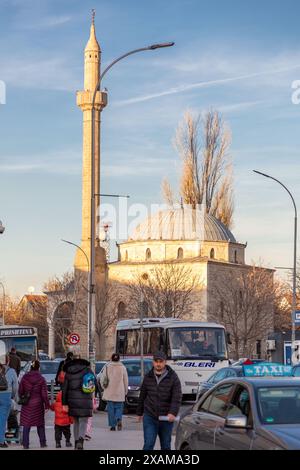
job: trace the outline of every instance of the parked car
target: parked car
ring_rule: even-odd
[[[243,373],[243,369],[242,365],[237,367],[225,367],[219,370],[212,375],[210,377],[207,381],[201,383],[198,388],[196,401],[198,401],[204,394],[218,383],[223,380],[230,377],[239,377],[244,375]]]
[[[257,377],[253,378],[239,377],[234,377],[222,381],[200,398],[193,408],[182,415],[177,428],[175,450],[300,450],[300,380],[293,377]]]
[[[126,412],[135,410],[137,406],[141,385],[142,380],[141,375],[141,359],[131,358],[133,359],[125,359],[121,361],[127,369],[128,377],[128,393],[126,397],[125,406],[124,411]],[[99,405],[99,409],[105,410],[106,406],[106,402],[102,398],[103,390],[100,385],[100,380],[101,370],[97,377],[97,382],[100,389]],[[144,362],[144,374],[148,373],[152,367],[152,360],[145,358],[143,362]]]
[[[40,361],[40,371],[44,378],[46,379],[49,398],[51,396],[51,392],[52,382],[53,380],[54,389],[53,387],[54,395],[55,397],[59,390],[60,392],[60,386],[55,385],[55,379],[57,371],[59,366],[59,361],[54,361],[49,360],[45,361]]]

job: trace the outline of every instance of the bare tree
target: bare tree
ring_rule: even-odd
[[[272,271],[253,266],[251,269],[245,270],[237,277],[232,270],[223,274],[214,285],[212,294],[214,295],[215,299],[214,307],[210,313],[210,317],[223,324],[230,333],[233,341],[233,352],[236,358],[241,357],[249,357],[254,351],[256,341],[266,339],[268,334],[273,331],[274,325],[274,316],[273,312],[274,296],[274,292],[273,275]]]
[[[146,273],[138,273],[129,287],[130,293],[130,300],[131,310],[135,315],[139,316],[142,300],[148,311],[148,316],[181,318],[190,315],[194,309],[195,303],[195,289],[200,283],[199,277],[194,275],[192,269],[176,262],[166,262],[156,266]]]
[[[118,291],[115,285],[111,281],[106,281],[101,287],[97,289],[96,294],[96,308],[95,331],[95,338],[98,343],[100,354],[101,357],[104,353],[103,348],[103,344],[104,336],[111,327],[115,325],[118,319],[118,310],[117,306],[118,302]]]
[[[176,130],[175,145],[182,160],[182,168],[179,194],[184,204],[191,205],[194,209],[201,204],[205,207],[206,212],[215,216],[228,226],[232,226],[234,205],[233,198],[233,186],[232,165],[228,156],[228,152],[231,141],[231,135],[220,114],[216,111],[209,111],[202,121],[199,115],[194,117],[190,112],[185,113],[183,121]],[[167,180],[164,180],[162,186],[163,197],[169,205],[174,205],[175,202],[171,187]]]
[[[56,348],[62,352],[66,351],[67,345],[66,338],[74,329],[74,327],[80,323],[81,327],[87,327],[87,312],[86,308],[87,296],[86,278],[85,273],[77,272],[66,272],[61,277],[55,276],[48,281],[44,286],[44,291],[48,296],[51,306],[48,310],[48,320],[54,323],[56,343]]]

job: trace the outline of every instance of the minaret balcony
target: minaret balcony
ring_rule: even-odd
[[[83,111],[92,109],[93,93],[93,92],[86,90],[88,91],[78,91],[76,97],[77,106],[81,108]],[[104,92],[97,91],[96,95],[95,104],[95,109],[99,111],[100,111],[107,106],[108,100],[107,94],[108,93]]]

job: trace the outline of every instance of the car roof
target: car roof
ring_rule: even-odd
[[[292,377],[250,377],[252,378],[244,377],[233,377],[224,380],[217,385],[219,385],[222,383],[227,383],[232,382],[243,383],[251,385],[255,388],[266,387],[275,386],[273,387],[280,386],[300,386],[300,377],[299,379]]]
[[[141,362],[141,359],[139,358],[129,358],[125,359],[121,359],[121,362],[125,363],[136,362]],[[152,359],[146,358],[145,359],[144,357],[143,362],[151,362],[152,364]]]

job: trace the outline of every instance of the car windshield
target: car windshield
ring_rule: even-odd
[[[259,388],[257,392],[260,417],[263,424],[269,425],[284,424],[300,424],[300,386],[283,386],[281,387],[269,387]]]
[[[132,362],[134,361],[130,362],[124,362],[124,366],[126,367],[127,371],[129,377],[137,376],[141,376],[141,363],[140,361]],[[151,370],[152,366],[152,361],[144,361],[144,372],[147,373]]]
[[[40,371],[42,375],[51,374],[56,374],[59,366],[59,363],[54,361],[52,362],[41,362]]]
[[[220,328],[184,327],[174,328],[169,329],[169,355],[173,358],[207,358],[215,360],[224,360],[228,359],[225,335],[224,329]]]
[[[95,372],[97,376],[102,369],[106,363],[107,362],[96,362],[95,365]]]

